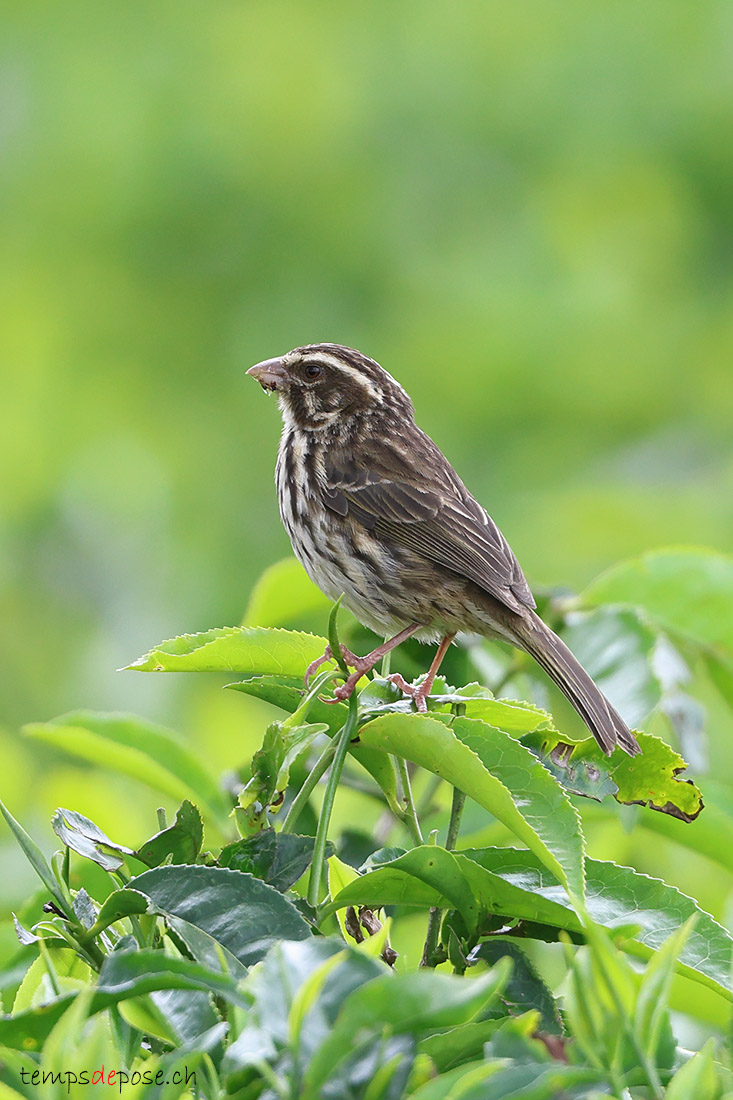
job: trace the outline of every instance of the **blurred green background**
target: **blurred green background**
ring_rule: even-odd
[[[49,814],[59,802],[84,812],[127,843],[149,835],[159,797],[103,770],[87,768],[19,737],[18,727],[80,706],[134,711],[179,729],[217,771],[239,764],[257,746],[267,710],[203,677],[151,677],[115,672],[164,637],[240,621],[254,580],[268,564],[289,553],[271,482],[280,423],[277,409],[243,373],[254,362],[308,341],[335,341],[357,346],[383,363],[412,393],[419,418],[504,529],[533,584],[580,587],[608,565],[648,548],[681,542],[730,548],[733,531],[733,144],[733,10],[727,2],[667,0],[637,6],[597,3],[376,2],[365,7],[318,0],[129,4],[114,9],[73,1],[60,8],[6,6],[0,38],[0,232],[3,332],[0,414],[0,625],[2,796],[47,848]],[[28,892],[22,857],[10,846],[0,849],[0,869],[12,895]]]

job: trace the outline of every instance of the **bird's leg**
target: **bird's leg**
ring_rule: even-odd
[[[361,677],[371,670],[382,658],[386,654],[415,633],[420,628],[420,624],[412,624],[381,644],[365,656],[359,657],[342,645],[341,650],[345,663],[356,671],[349,675],[345,682],[334,690],[334,699],[325,701],[332,702],[344,701],[349,698]],[[306,672],[306,681],[323,662],[333,657],[330,645],[322,657],[312,664]]]
[[[426,700],[430,693],[436,676],[445,655],[456,633],[451,633],[444,636],[437,650],[426,677],[418,686],[408,684],[398,672],[386,678],[406,695],[414,699],[417,711],[423,713],[427,711],[427,705]]]

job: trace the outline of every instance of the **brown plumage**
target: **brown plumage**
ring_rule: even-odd
[[[618,744],[632,755],[640,751],[635,737],[570,651],[536,614],[533,596],[518,562],[498,527],[473,497],[435,443],[416,425],[411,400],[399,384],[376,362],[353,349],[333,344],[316,344],[302,347],[249,369],[264,389],[277,391],[284,423],[276,471],[280,512],[295,553],[314,582],[333,600],[343,593],[343,603],[365,625],[390,639],[364,658],[345,653],[355,671],[335,694],[343,700],[381,656],[407,637],[441,644],[426,679],[416,689],[392,677],[422,711],[443,654],[456,633],[465,632],[500,638],[530,654],[572,703],[606,754]]]

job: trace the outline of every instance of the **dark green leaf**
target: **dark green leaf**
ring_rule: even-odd
[[[176,864],[195,863],[203,842],[203,824],[197,808],[188,800],[184,800],[177,812],[174,824],[157,833],[135,851],[134,855],[149,867],[157,867],[167,859]]]
[[[327,908],[326,912],[349,905],[365,904],[373,907],[388,904],[459,909],[468,924],[480,927],[491,914],[579,933],[582,927],[566,893],[532,852],[506,848],[469,849],[459,853],[449,853],[442,849],[424,845],[350,883]],[[733,957],[731,935],[690,898],[661,881],[617,864],[587,859],[587,907],[590,916],[602,926],[625,930],[624,950],[645,960],[660,947],[667,937],[695,913],[698,920],[681,953],[677,969],[686,976],[700,982],[732,999],[733,985],[730,974]]]
[[[633,937],[623,941],[623,949],[644,960],[661,947],[665,940],[693,915],[697,915],[697,921],[681,952],[677,969],[686,976],[702,983],[733,1000],[733,981],[731,971],[733,940],[728,932],[690,898],[660,880],[615,863],[586,859],[587,907],[592,919],[611,930],[637,927]],[[502,878],[555,903],[568,905],[563,893],[531,852],[498,848],[465,850],[465,857],[476,861]]]
[[[273,886],[280,892],[284,892],[300,878],[313,860],[314,837],[282,833],[277,833],[270,828],[238,841],[223,848],[219,858],[220,866],[249,873]],[[327,858],[334,853],[333,845],[329,844]]]
[[[540,976],[524,950],[517,943],[503,937],[493,937],[479,945],[472,953],[471,960],[480,959],[491,966],[506,956],[512,960],[513,965],[510,977],[500,997],[504,1012],[494,1007],[489,1012],[494,1018],[509,1012],[514,1017],[530,1010],[536,1010],[540,1016],[539,1029],[560,1036],[564,1031],[558,1007],[550,990]]]
[[[160,951],[143,950],[123,952],[114,952],[105,959],[99,978],[98,985],[92,996],[89,1007],[90,1016],[130,998],[166,989],[200,990],[214,993],[230,1003],[247,1010],[249,1003],[237,989],[236,983],[225,974],[208,970],[186,959],[169,957]],[[76,999],[76,992],[61,996],[45,1005],[22,1012],[10,1017],[0,1018],[0,1043],[16,1049],[39,1050],[53,1027]]]
[[[401,905],[423,908],[435,906],[445,909],[457,909],[461,914],[470,933],[477,934],[490,916],[495,915],[566,928],[580,933],[581,923],[575,914],[556,902],[549,892],[544,896],[518,885],[462,853],[449,852],[440,847],[424,845],[413,849],[396,859],[356,879],[338,893],[325,910],[326,914],[349,905],[366,905],[371,908],[387,905]],[[568,895],[557,885],[557,895],[566,901]],[[514,849],[497,849],[512,854]]]
[[[149,910],[149,900],[147,896],[137,890],[126,888],[112,892],[105,900],[97,917],[97,924],[100,929],[104,928],[120,919],[134,915],[141,915]]]
[[[300,940],[310,936],[310,929],[292,904],[276,890],[248,874],[219,867],[189,866],[168,866],[147,871],[130,882],[128,886],[148,896],[160,913],[181,919],[206,933],[229,950],[239,961],[248,966],[262,958],[276,939]]]
[[[425,1032],[466,1023],[482,1013],[501,991],[509,975],[510,964],[500,964],[491,971],[468,982],[455,976],[429,971],[382,976],[360,987],[345,1001],[331,1035],[318,1049],[306,1071],[302,1100],[315,1100],[322,1095],[321,1089],[334,1068],[347,1054],[355,1036],[362,1037],[370,1032],[376,1037],[381,1036],[386,1027],[391,1034],[404,1034],[422,1038]]]

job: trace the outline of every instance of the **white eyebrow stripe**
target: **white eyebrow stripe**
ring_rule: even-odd
[[[382,392],[369,376],[362,371],[348,363],[337,355],[322,351],[302,355],[304,359],[330,366],[355,380],[359,384],[376,400],[382,401]],[[380,367],[387,378],[399,389],[404,392],[403,388],[387,371]]]

